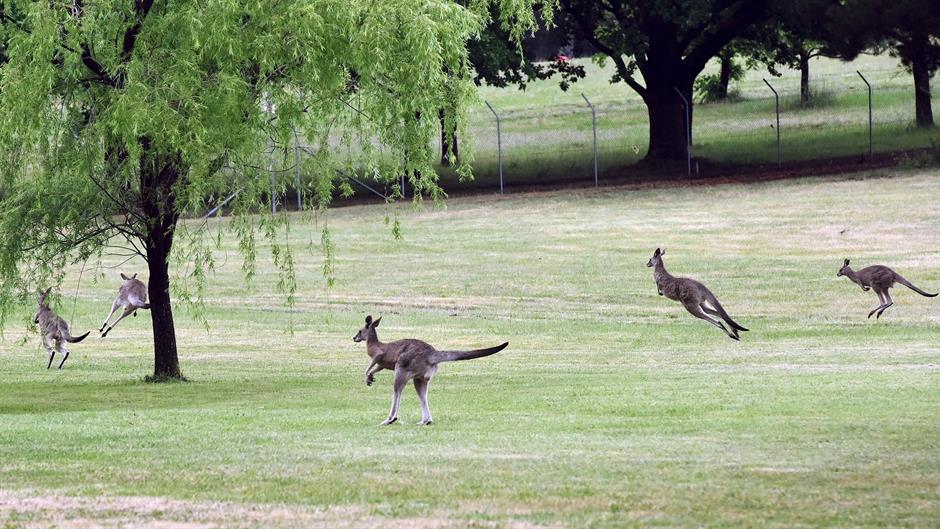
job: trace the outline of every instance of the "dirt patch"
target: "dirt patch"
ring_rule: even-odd
[[[292,505],[239,503],[235,502],[185,501],[159,497],[107,496],[94,498],[49,494],[0,491],[0,523],[4,528],[43,529],[54,527],[62,529],[117,528],[152,529],[197,529],[246,528],[369,529],[373,528],[404,529],[446,529],[471,526],[480,528],[541,529],[550,527],[519,520],[509,520],[502,522],[482,522],[451,518],[446,514],[423,517],[386,518],[372,514],[363,506],[338,506],[321,509]]]

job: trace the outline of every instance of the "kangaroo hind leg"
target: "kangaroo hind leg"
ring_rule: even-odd
[[[55,349],[52,342],[51,338],[47,335],[43,335],[42,342],[43,346],[47,351],[49,355],[49,361],[48,359],[47,369],[51,369],[51,364],[54,358],[55,354]]]
[[[388,418],[380,425],[390,425],[398,420],[398,414],[402,392],[407,382],[407,376],[405,372],[398,367],[395,372],[395,377],[393,389],[393,397],[390,412]]]
[[[110,312],[99,329],[99,332],[103,332],[108,325],[108,323],[114,314],[120,306],[120,304],[116,298],[112,304],[112,308]]]
[[[63,338],[57,345],[58,350],[63,356],[58,369],[62,369],[63,366],[70,354],[67,347],[67,343]]]
[[[878,312],[877,311],[876,319],[880,319],[881,314],[888,308],[893,305],[893,301],[890,296],[889,291],[886,289],[884,292],[884,296],[885,302]]]
[[[739,340],[739,338],[727,330],[725,326],[719,321],[712,319],[705,313],[700,305],[693,304],[684,305],[689,313],[696,317],[706,321],[719,328],[731,338],[735,340]]]
[[[704,312],[717,318],[724,319],[722,315],[716,310],[709,307],[707,304],[703,303],[700,306]],[[734,326],[729,324],[728,326],[736,339],[739,339],[739,335],[738,331]]]
[[[427,399],[428,388],[430,380],[423,378],[414,378],[414,384],[422,409],[422,420],[417,424],[422,425],[429,425],[433,423]]]
[[[137,310],[137,307],[130,305],[124,307],[123,314],[102,333],[101,337],[106,337],[109,332],[122,320],[132,314]]]
[[[868,317],[869,318],[885,306],[885,302],[886,303],[883,291],[879,289],[876,289],[875,292],[879,299],[879,304],[873,309],[869,312]]]

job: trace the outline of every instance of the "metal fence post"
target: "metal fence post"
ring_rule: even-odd
[[[498,156],[500,190],[500,194],[504,194],[503,171],[502,153],[501,140],[501,118],[492,106],[488,101],[483,101],[496,118],[497,132]]]
[[[869,121],[869,161],[873,162],[873,117],[872,94],[872,86],[867,80],[861,72],[857,70],[856,72],[866,85],[868,90],[868,99]]]
[[[595,187],[598,187],[598,167],[597,144],[596,110],[593,104],[588,99],[582,91],[581,95],[591,110],[592,116],[593,144],[593,163]]]
[[[683,102],[685,111],[686,131],[687,168],[687,174],[690,179],[692,172],[691,167],[691,135],[690,112],[690,107],[689,102],[678,88],[674,87],[674,89]]]
[[[297,194],[297,207],[298,211],[302,211],[303,209],[301,194],[301,156],[300,152],[301,148],[299,142],[299,138],[296,127],[293,130],[295,145],[295,190]]]
[[[781,150],[780,114],[780,110],[779,95],[772,85],[765,79],[762,80],[770,89],[773,93],[775,97],[776,121],[776,135],[777,149],[778,167],[782,165]]]

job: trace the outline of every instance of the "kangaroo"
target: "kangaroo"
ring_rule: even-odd
[[[46,369],[50,369],[56,350],[64,355],[59,366],[60,370],[70,354],[65,343],[79,343],[89,335],[90,331],[78,337],[71,336],[67,322],[54,313],[46,302],[51,287],[38,295],[38,308],[34,323],[38,324],[41,332],[43,345],[49,353],[49,360]]]
[[[885,309],[893,305],[893,301],[888,290],[893,287],[895,283],[899,283],[926,297],[937,297],[937,293],[931,294],[924,291],[914,285],[890,268],[882,265],[875,265],[864,268],[856,272],[850,266],[850,259],[845,259],[842,268],[837,272],[837,277],[845,276],[858,285],[865,291],[873,289],[879,298],[880,302],[868,315],[868,319],[875,313],[878,320]]]
[[[701,283],[692,279],[674,277],[666,269],[662,260],[665,250],[657,248],[646,266],[654,268],[654,277],[658,294],[682,303],[689,313],[722,329],[730,338],[740,341],[738,331],[748,331],[748,329],[735,322],[728,314],[711,291]],[[720,317],[731,329],[730,333],[720,320],[712,319],[709,315]]]
[[[406,339],[385,343],[379,340],[375,329],[380,325],[381,317],[375,320],[370,315],[365,318],[365,325],[353,338],[354,342],[366,342],[368,354],[372,361],[365,373],[366,386],[371,386],[375,380],[374,374],[384,369],[394,370],[395,374],[391,409],[388,418],[380,425],[388,425],[397,421],[402,390],[409,380],[414,380],[414,384],[422,409],[422,418],[418,425],[429,425],[433,423],[427,399],[429,383],[437,371],[438,363],[473,359],[492,355],[506,348],[510,344],[506,342],[496,347],[467,351],[439,351],[427,343],[416,339]]]
[[[101,336],[105,338],[118,322],[130,315],[137,316],[136,311],[139,309],[150,309],[150,305],[147,301],[148,297],[147,287],[144,283],[136,278],[138,274],[136,273],[129,277],[123,273],[119,274],[124,281],[120,288],[117,296],[113,302],[111,311],[100,328]],[[108,325],[109,321],[118,308],[123,308],[123,314],[112,324]]]

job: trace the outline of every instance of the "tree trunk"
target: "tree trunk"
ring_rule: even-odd
[[[439,109],[439,116],[441,131],[441,166],[448,167],[451,165],[449,156],[452,152],[455,162],[459,160],[458,143],[456,133],[452,123],[450,128],[448,128],[447,121],[447,114],[445,108]]]
[[[141,146],[145,154],[141,166],[141,205],[146,221],[146,230],[144,240],[149,270],[148,292],[154,342],[154,379],[183,379],[179,365],[169,286],[168,261],[173,242],[178,215],[175,206],[175,186],[180,174],[180,159],[175,157],[163,157],[149,152],[152,144],[148,138],[142,138]]]
[[[687,146],[689,139],[687,135],[686,110],[682,99],[670,83],[657,88],[658,83],[649,85],[644,98],[648,110],[649,122],[649,147],[646,157],[648,161],[658,160],[663,161],[685,161],[687,154]],[[686,86],[676,86],[692,106],[692,82],[687,83],[678,83]],[[692,109],[689,108],[689,127],[692,120]]]
[[[730,54],[722,54],[720,57],[720,63],[719,86],[717,96],[717,101],[726,101],[728,98],[728,91],[732,73],[733,63],[733,56]]]
[[[801,104],[806,105],[810,102],[810,87],[809,80],[810,56],[808,52],[801,51],[799,57],[801,79],[800,84],[800,96]]]
[[[183,377],[180,371],[169,287],[168,259],[171,243],[167,244],[166,237],[160,237],[163,241],[147,241],[147,252],[149,267],[149,274],[148,290],[154,342],[154,379],[172,378],[179,379]]]
[[[915,105],[916,123],[918,127],[928,128],[933,127],[934,123],[932,110],[930,84],[930,71],[926,60],[918,58],[911,62],[915,88]]]

